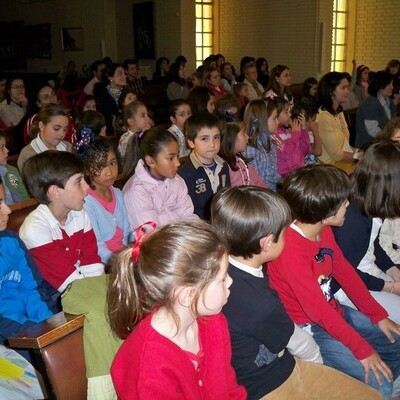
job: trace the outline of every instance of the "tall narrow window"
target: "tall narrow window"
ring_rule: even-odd
[[[196,0],[195,3],[196,29],[196,67],[202,64],[203,60],[210,55],[213,51],[213,0],[206,0],[200,1]]]
[[[333,0],[333,18],[332,41],[331,71],[338,71],[342,72],[346,70],[346,52],[347,38],[348,4],[348,0]]]

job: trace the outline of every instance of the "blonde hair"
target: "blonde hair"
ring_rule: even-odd
[[[192,302],[192,310],[194,314],[198,315],[197,309],[199,300],[203,300],[204,290],[217,275],[220,269],[221,260],[227,250],[225,245],[208,223],[202,221],[190,222],[186,221],[167,225],[156,230],[143,240],[140,246],[140,253],[138,263],[133,262],[130,247],[120,252],[112,263],[108,292],[108,314],[110,325],[114,333],[122,339],[126,338],[140,320],[156,307],[163,307],[173,316],[178,330],[180,321],[174,311],[174,294],[176,289],[183,286],[192,286],[196,288],[196,293]]]

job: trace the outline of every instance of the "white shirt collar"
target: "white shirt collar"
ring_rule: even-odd
[[[258,278],[263,278],[264,276],[263,269],[262,271],[262,266],[256,267],[258,268],[251,267],[236,260],[229,256],[229,263],[233,265],[235,267]]]

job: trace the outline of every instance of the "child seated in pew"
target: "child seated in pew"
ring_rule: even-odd
[[[7,204],[4,187],[0,177],[0,244],[1,248],[0,259],[0,344],[6,344],[6,339],[16,334],[21,330],[35,323],[43,321],[51,317],[53,313],[50,308],[54,311],[58,311],[53,300],[54,290],[44,282],[35,262],[25,246],[16,233],[7,229],[7,224],[11,211]]]
[[[282,197],[270,190],[251,186],[241,186],[220,191],[214,198],[211,209],[212,225],[216,231],[227,244],[230,250],[228,273],[233,282],[230,288],[230,295],[222,311],[227,319],[230,333],[232,350],[232,362],[239,383],[244,385],[247,390],[249,400],[318,399],[344,400],[357,399],[378,399],[379,395],[375,390],[338,371],[321,365],[322,361],[319,349],[311,335],[303,331],[290,319],[276,293],[270,286],[268,277],[263,270],[263,265],[279,256],[284,246],[283,235],[291,219],[289,207]]]
[[[96,238],[90,223],[89,217],[83,208],[88,186],[83,177],[83,163],[79,158],[71,153],[49,150],[32,157],[26,162],[24,169],[25,179],[32,195],[39,201],[40,205],[28,215],[20,229],[20,236],[35,260],[45,280],[54,288],[62,293],[72,281],[90,276],[96,276],[104,273],[104,267],[98,255]]]
[[[194,213],[194,207],[184,180],[177,174],[180,163],[178,156],[179,152],[178,141],[174,135],[165,129],[153,128],[130,139],[123,172],[123,176],[128,179],[123,189],[123,194],[128,216],[129,223],[132,230],[145,223],[151,221],[158,225],[163,225],[180,220],[199,219]]]
[[[192,151],[189,157],[184,163],[179,171],[179,175],[184,179],[194,206],[194,212],[202,219],[210,220],[210,206],[213,195],[222,188],[230,186],[229,166],[218,154],[220,149],[221,135],[218,118],[214,115],[208,112],[193,114],[187,121],[185,129],[188,144]]]
[[[330,226],[340,226],[344,223],[350,187],[346,173],[332,166],[326,165],[310,165],[294,171],[286,176],[283,182],[281,193],[290,205],[294,221],[284,234],[285,246],[280,256],[268,264],[268,273],[272,287],[277,291],[288,313],[295,322],[312,335],[320,348],[324,363],[376,388],[386,400],[392,397],[392,382],[400,375],[400,326],[390,320],[384,308],[376,302],[355,270],[345,258],[335,240]],[[358,309],[340,304],[334,297],[332,291],[332,279],[336,280]]]
[[[123,133],[119,140],[118,149],[119,154],[122,160],[124,159],[129,139],[135,135],[143,132],[151,127],[151,121],[145,104],[139,101],[134,101],[136,102],[131,103],[124,107],[123,112],[123,117],[125,125],[128,129],[127,131]]]
[[[6,146],[6,138],[4,133],[0,132],[0,176],[2,180],[5,193],[5,202],[9,205],[31,198],[25,186],[21,176],[17,168],[11,165],[7,164],[8,150]]]
[[[177,99],[170,103],[169,112],[169,117],[172,124],[168,129],[177,139],[179,144],[179,157],[186,157],[190,152],[187,146],[186,142],[186,138],[184,134],[184,128],[186,120],[192,115],[191,109],[189,103],[185,100],[181,99]]]
[[[125,340],[115,358],[111,370],[112,379],[119,399],[186,399],[197,400],[204,399],[235,400],[247,398],[245,389],[237,384],[234,371],[230,363],[231,353],[228,328],[225,318],[220,312],[229,295],[229,287],[232,281],[227,272],[227,249],[208,223],[197,221],[193,222],[179,222],[165,226],[144,237],[140,228],[134,246],[121,252],[113,264],[110,276],[108,292],[108,314],[111,327],[115,334]]]
[[[113,186],[118,176],[118,164],[116,150],[111,141],[104,138],[98,138],[94,142],[87,145],[83,158],[85,179],[89,186],[88,190],[88,194],[85,199],[84,208],[89,216],[91,224],[95,233],[97,241],[98,253],[103,263],[107,264],[114,253],[119,251],[128,243],[131,232],[123,196],[121,191]]]
[[[64,140],[66,134],[68,129],[69,121],[69,116],[58,104],[48,104],[40,109],[37,120],[37,128],[39,132],[35,138],[26,146],[20,152],[17,162],[19,171],[23,175],[23,167],[26,161],[33,156],[47,150],[54,150],[66,152],[72,152],[73,148],[71,143]]]

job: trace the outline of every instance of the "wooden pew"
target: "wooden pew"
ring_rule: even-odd
[[[37,200],[33,198],[26,200],[10,205],[11,212],[7,226],[7,228],[18,232],[20,227],[25,219],[29,213],[35,209],[39,204]]]
[[[48,399],[67,400],[85,400],[87,397],[87,384],[83,345],[83,331],[84,315],[75,316],[67,315],[61,312],[41,323],[39,323],[20,332],[13,337],[8,338],[9,347],[29,350],[33,356],[34,365],[41,374],[43,378],[44,384],[48,395]]]

